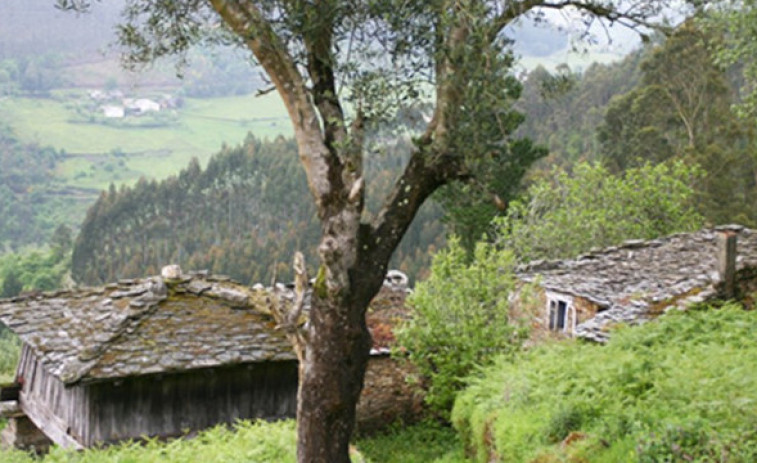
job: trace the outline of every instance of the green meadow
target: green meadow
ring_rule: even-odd
[[[142,176],[160,179],[175,173],[194,156],[203,164],[225,144],[237,144],[250,132],[261,138],[271,138],[292,133],[285,109],[276,93],[270,93],[259,97],[254,95],[203,99],[185,98],[184,104],[165,125],[154,127],[129,126],[130,122],[139,118],[127,118],[114,123],[122,126],[106,125],[99,121],[88,122],[77,116],[75,105],[87,102],[88,96],[81,90],[54,91],[50,98],[6,97],[0,100],[0,121],[10,125],[19,139],[65,151],[66,156],[58,165],[56,175],[68,184],[81,188],[106,188],[111,183],[132,183]]]

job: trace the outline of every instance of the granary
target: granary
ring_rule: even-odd
[[[280,419],[296,415],[297,359],[286,337],[276,326],[269,310],[272,297],[291,301],[292,292],[280,284],[277,289],[250,288],[221,277],[199,273],[178,275],[121,281],[103,287],[39,294],[0,301],[0,320],[20,338],[23,346],[14,384],[0,389],[0,404],[11,421],[3,433],[5,443],[20,447],[45,446],[48,440],[65,447],[78,448],[146,437],[170,437],[241,419]],[[417,413],[422,399],[408,389],[402,368],[388,357],[387,343],[376,342],[366,376],[366,385],[358,409],[358,426],[367,429]],[[407,289],[391,273],[377,300],[391,301],[372,310],[369,325],[382,327],[396,319],[382,314],[401,309]]]
[[[692,304],[715,299],[745,298],[757,289],[757,232],[738,225],[729,225],[688,233],[680,233],[649,241],[633,240],[602,250],[594,250],[575,259],[554,261],[538,261],[519,267],[516,273],[521,282],[530,283],[530,290],[523,284],[512,300],[515,307],[523,303],[526,293],[535,289],[537,303],[535,328],[601,342],[608,341],[612,326],[619,324],[640,324],[672,309],[684,310]]]

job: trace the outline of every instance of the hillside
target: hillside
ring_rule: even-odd
[[[69,185],[57,178],[55,174],[66,154],[51,147],[21,142],[15,133],[7,126],[0,123],[0,218],[0,254],[7,249],[17,249],[27,245],[39,244],[47,241],[56,227],[61,224],[71,227],[77,226],[84,217],[84,211],[96,191],[84,187]]]
[[[753,462],[757,457],[755,426],[757,419],[757,375],[751,366],[757,350],[751,340],[757,330],[757,312],[743,310],[740,306],[730,305],[720,309],[706,308],[668,315],[638,328],[626,328],[615,333],[607,346],[600,346],[572,341],[543,346],[521,355],[514,361],[504,357],[490,367],[457,399],[452,420],[465,443],[475,456],[474,461],[562,461],[615,462],[706,461]]]
[[[188,269],[208,269],[215,273],[227,274],[239,281],[251,284],[269,281],[275,268],[281,281],[291,277],[291,257],[297,249],[303,251],[312,266],[317,262],[315,251],[320,232],[312,201],[302,199],[310,196],[304,173],[300,167],[295,141],[281,137],[269,142],[248,135],[243,145],[225,149],[210,159],[204,170],[196,159],[178,174],[160,182],[141,180],[132,187],[109,188],[89,210],[74,247],[72,272],[75,280],[83,284],[101,284],[119,279],[155,274],[166,264],[177,263]],[[430,252],[444,244],[444,230],[440,222],[440,208],[432,202],[421,211],[396,254],[393,265],[417,277],[429,266]],[[370,178],[376,179],[368,185],[370,191],[385,191],[392,183],[395,174],[391,169],[402,155],[400,147],[396,152],[375,158],[368,166]]]
[[[140,178],[162,180],[175,174],[194,157],[203,167],[221,146],[238,144],[250,133],[261,140],[291,135],[290,123],[276,92],[254,97],[255,91],[266,87],[259,70],[250,65],[247,54],[229,49],[195,49],[190,52],[188,67],[177,69],[172,61],[161,61],[138,73],[124,71],[119,65],[117,50],[107,48],[114,38],[114,28],[119,20],[123,1],[105,2],[86,14],[64,13],[54,8],[51,0],[5,0],[0,7],[0,124],[7,126],[20,145],[49,147],[57,153],[53,165],[47,165],[44,182],[32,170],[23,182],[29,192],[34,191],[36,202],[59,205],[51,208],[39,207],[35,213],[49,222],[39,233],[0,232],[0,241],[16,248],[27,244],[44,245],[51,230],[61,219],[76,231],[85,211],[110,184],[133,186]],[[570,48],[568,35],[544,23],[524,22],[507,30],[514,41],[514,52],[526,64],[538,58],[541,62],[584,61],[594,56],[616,56],[603,49],[584,55],[566,53]],[[161,102],[160,112],[110,118],[108,107],[123,106],[126,99]],[[19,150],[5,150],[3,164],[25,162],[9,159],[19,154]]]

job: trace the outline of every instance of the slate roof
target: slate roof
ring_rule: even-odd
[[[291,303],[295,297],[291,285],[275,284],[275,290],[258,285],[251,288],[232,281],[227,277],[197,272],[183,276],[177,266],[169,266],[179,273],[173,279],[156,276],[140,279],[123,280],[103,287],[51,292],[0,300],[0,320],[28,344],[47,370],[67,384],[155,373],[170,372],[243,363],[296,360],[296,356],[285,334],[277,328],[269,309],[272,296],[276,294],[283,303]],[[373,301],[367,317],[369,326],[374,334],[373,355],[387,355],[394,340],[393,326],[406,315],[407,276],[390,271],[379,294]],[[306,313],[310,294],[305,294]]]
[[[0,301],[0,319],[28,345],[52,374],[68,384],[136,375],[252,362],[294,360],[296,356],[283,333],[275,329],[275,324],[267,309],[268,290],[252,289],[217,276],[198,275],[187,276],[167,286],[161,277],[122,281],[104,287],[55,292]]]
[[[746,268],[757,268],[757,232],[734,224],[688,233],[681,233],[650,241],[632,240],[620,245],[601,250],[594,250],[575,259],[555,261],[539,261],[517,268],[519,279],[528,282],[539,281],[542,287],[551,291],[581,297],[597,305],[602,309],[596,317],[578,325],[575,332],[577,336],[600,342],[608,340],[608,326],[619,323],[642,323],[673,307],[683,309],[690,304],[707,300],[716,296],[720,278],[717,271],[717,252],[716,234],[720,231],[738,231],[737,272]]]

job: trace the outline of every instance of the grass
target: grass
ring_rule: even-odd
[[[4,327],[0,326],[0,384],[13,381],[15,374],[15,370],[18,362],[20,351],[20,342],[16,336],[5,329]]]
[[[289,420],[273,423],[244,421],[237,423],[233,429],[221,426],[210,429],[191,439],[180,439],[164,442],[149,439],[145,444],[127,443],[102,449],[89,449],[82,452],[69,451],[56,447],[48,454],[39,459],[19,450],[0,452],[0,459],[5,463],[180,463],[188,462],[219,463],[284,463],[296,461],[295,423]],[[396,428],[387,434],[363,439],[357,442],[351,450],[352,461],[370,463],[460,463],[465,461],[458,441],[453,430],[432,422],[427,422],[405,428]]]
[[[671,314],[639,328],[626,328],[616,332],[607,347],[577,342],[556,342],[535,349],[513,361],[504,358],[488,369],[459,396],[452,417],[458,431],[431,421],[405,427],[399,426],[382,435],[359,439],[355,445],[362,456],[352,460],[379,463],[466,463],[463,443],[480,462],[630,462],[694,461],[757,462],[757,370],[753,367],[757,352],[757,311],[748,312],[731,305],[724,308]],[[57,449],[38,461],[19,451],[0,453],[0,460],[13,463],[50,462],[280,462],[295,461],[296,450],[294,424],[290,421],[277,423],[239,423],[235,432],[221,426],[201,433],[196,438],[162,443],[150,440],[146,445],[128,444],[76,453]]]
[[[35,98],[13,97],[0,100],[0,119],[11,125],[19,139],[65,150],[71,156],[59,164],[56,175],[72,186],[103,189],[110,183],[132,183],[141,176],[160,179],[173,174],[186,165],[192,157],[196,157],[203,163],[225,143],[234,144],[241,142],[250,131],[260,138],[290,135],[291,129],[287,114],[276,93],[271,93],[258,98],[252,95],[206,99],[185,98],[185,107],[178,111],[178,121],[170,126],[149,128],[121,128],[92,123],[73,122],[74,110],[66,108],[76,94],[80,100],[86,98],[84,91],[65,90],[53,93],[53,98]],[[124,152],[123,165],[111,162],[106,158],[114,149]]]
[[[179,463],[191,462],[218,463],[254,462],[287,463],[296,461],[296,445],[294,437],[294,424],[291,420],[273,423],[257,422],[241,422],[236,425],[234,430],[221,426],[210,429],[191,439],[178,439],[167,442],[149,441],[145,444],[127,443],[102,449],[95,448],[80,452],[70,451],[56,447],[48,454],[41,458],[34,457],[27,453],[19,451],[0,452],[0,459],[6,463]]]
[[[451,427],[443,425],[433,421],[426,421],[415,425],[404,427],[397,426],[382,434],[359,440],[356,445],[366,459],[374,463],[455,463],[467,461],[464,456],[463,449],[455,431]]]
[[[618,331],[606,347],[574,342],[562,342],[536,349],[515,361],[499,360],[459,396],[453,414],[453,421],[467,447],[476,453],[477,461],[550,462],[566,461],[599,462],[715,461],[744,462],[757,461],[757,372],[754,368],[757,348],[753,341],[757,332],[757,312],[730,306],[723,309],[671,314],[639,328],[628,328]]]

